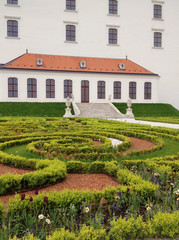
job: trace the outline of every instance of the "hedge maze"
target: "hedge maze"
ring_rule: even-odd
[[[5,165],[34,170],[22,175],[4,174],[0,176],[0,196],[12,193],[19,193],[31,189],[38,193],[37,189],[41,187],[62,181],[70,173],[105,173],[121,182],[119,186],[93,192],[81,190],[54,192],[47,194],[36,194],[34,198],[22,194],[9,201],[7,208],[0,203],[0,233],[1,239],[48,239],[146,239],[152,237],[176,237],[179,233],[179,180],[178,176],[179,170],[179,130],[118,122],[97,119],[31,118],[17,118],[0,118],[0,163]],[[140,150],[130,150],[132,145],[130,137],[147,140],[154,143],[153,147]],[[110,137],[123,142],[117,146],[113,147]]]

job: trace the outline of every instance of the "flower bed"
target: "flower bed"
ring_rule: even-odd
[[[122,185],[105,189],[101,191],[66,190],[59,193],[55,192],[40,194],[36,191],[34,198],[21,193],[20,199],[18,195],[10,201],[6,210],[0,203],[0,235],[3,240],[11,237],[15,239],[28,235],[28,239],[42,239],[58,239],[62,237],[68,239],[133,239],[153,237],[175,237],[179,233],[178,229],[179,187],[178,183],[179,157],[175,149],[172,155],[166,155],[144,159],[145,154],[150,157],[150,153],[160,154],[160,149],[168,148],[164,143],[164,139],[170,139],[179,150],[179,131],[165,128],[153,128],[149,126],[139,126],[135,124],[129,124],[112,121],[93,119],[65,119],[45,118],[27,119],[23,118],[0,122],[0,162],[7,165],[30,169],[36,171],[19,175],[7,174],[0,176],[0,195],[7,194],[28,189],[34,189],[60,181],[69,173],[104,173],[118,179]],[[131,145],[130,137],[148,140],[155,144],[152,148],[123,153],[123,151],[129,149]],[[12,154],[5,153],[6,149],[12,149],[18,147],[26,147],[27,152],[17,155],[15,150]],[[114,148],[109,138],[115,138],[123,141],[123,143]],[[104,143],[95,147],[92,141],[99,141]],[[134,160],[136,154],[138,159]],[[131,159],[126,161],[125,157]]]

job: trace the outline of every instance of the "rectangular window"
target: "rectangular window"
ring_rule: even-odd
[[[64,98],[70,97],[71,99],[72,95],[72,80],[64,80]]]
[[[129,85],[129,98],[134,99],[136,99],[136,82],[130,82]]]
[[[75,42],[76,40],[76,27],[73,25],[66,25],[66,41],[68,41]]]
[[[109,14],[117,14],[118,12],[118,4],[117,0],[109,0]]]
[[[7,0],[7,4],[16,5],[18,5],[18,0]]]
[[[105,81],[98,81],[98,99],[105,99]]]
[[[7,23],[7,36],[10,37],[18,37],[18,21],[14,20],[8,20]]]
[[[111,44],[117,44],[117,29],[113,28],[109,28],[108,31],[108,43]]]
[[[162,47],[162,33],[158,32],[154,32],[154,47]]]
[[[162,19],[162,6],[160,5],[154,5],[154,18],[157,19]]]
[[[37,83],[36,79],[32,78],[28,78],[30,79],[27,79],[27,97],[30,98],[36,98],[37,96]]]
[[[51,79],[47,79],[46,82],[46,98],[55,98],[55,80]]]
[[[66,10],[76,10],[76,1],[74,0],[66,0]]]
[[[151,99],[151,82],[145,82],[144,85],[144,99]]]
[[[114,83],[114,87],[113,85],[114,89],[113,88],[114,91],[114,99],[121,99],[121,82],[119,81],[115,81]]]
[[[8,78],[8,97],[18,97],[18,79],[16,78]]]

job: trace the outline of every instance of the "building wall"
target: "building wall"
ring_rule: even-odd
[[[77,4],[77,8],[75,12],[65,10],[65,0],[55,0],[51,1],[47,0],[19,0],[19,6],[6,6],[6,0],[0,0],[0,63],[4,63],[24,53],[27,48],[29,52],[34,53],[76,56],[98,57],[125,58],[127,54],[129,59],[157,74],[161,76],[159,84],[159,101],[172,104],[179,109],[179,97],[178,95],[179,83],[178,79],[179,75],[178,61],[179,49],[179,34],[178,30],[179,22],[179,0],[118,0],[118,15],[112,16],[108,14],[108,0],[76,0]],[[7,38],[7,19],[16,19],[19,23],[19,37],[16,39]],[[77,30],[77,38],[75,43],[70,43],[65,41],[65,25],[69,23],[74,24]],[[114,46],[108,44],[108,28],[112,26],[118,28],[118,44]],[[163,10],[162,14],[163,16],[162,20],[153,20],[153,4],[161,4]],[[162,48],[153,48],[153,35],[154,31],[158,31],[162,33]]]
[[[137,84],[137,93],[136,100],[132,100],[133,103],[145,102],[148,103],[154,103],[158,102],[158,86],[159,80],[157,76],[122,75],[112,74],[97,74],[73,73],[57,72],[35,71],[29,71],[7,70],[0,70],[0,101],[9,102],[16,101],[23,102],[27,101],[28,102],[64,102],[64,79],[71,79],[73,83],[73,93],[75,102],[80,103],[81,101],[81,80],[89,80],[89,100],[91,103],[100,102],[102,103],[107,102],[110,95],[112,96],[112,101],[117,102],[127,102],[129,95],[129,82],[134,80]],[[8,97],[8,77],[16,77],[18,80],[18,98]],[[37,81],[37,98],[27,98],[27,78],[35,78]],[[52,99],[46,98],[46,79],[55,79],[55,98]],[[97,82],[102,79],[106,84],[105,99],[97,99]],[[113,81],[121,81],[121,99],[117,100],[113,98]],[[152,100],[144,100],[144,82],[152,82]]]

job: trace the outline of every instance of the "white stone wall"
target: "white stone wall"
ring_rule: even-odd
[[[92,103],[102,103],[107,102],[110,94],[113,102],[127,102],[129,95],[129,81],[136,81],[137,85],[137,96],[136,100],[132,100],[132,102],[137,103],[154,103],[158,102],[158,91],[159,77],[155,76],[133,75],[104,74],[99,74],[87,73],[89,74],[81,73],[67,73],[63,72],[41,71],[34,71],[4,70],[0,70],[0,101],[5,102],[19,101],[20,102],[64,102],[64,79],[71,79],[73,83],[73,90],[74,98],[75,102],[80,103],[81,101],[81,80],[89,80],[89,101]],[[18,80],[18,98],[8,98],[8,77],[16,77]],[[37,98],[27,98],[27,78],[35,78],[37,81]],[[55,98],[46,98],[46,79],[55,79]],[[97,99],[97,83],[100,79],[106,82],[106,90],[105,99]],[[121,81],[121,99],[119,100],[113,99],[113,81]],[[152,84],[152,100],[144,100],[144,82],[149,82],[149,80]]]
[[[6,0],[0,0],[0,63],[4,63],[24,53],[27,48],[32,53],[50,54],[76,56],[98,57],[125,58],[127,53],[129,59],[157,74],[161,75],[159,86],[159,101],[172,104],[179,109],[179,93],[178,95],[179,83],[178,79],[179,75],[178,61],[179,51],[179,33],[178,29],[179,23],[179,0],[118,0],[119,9],[117,17],[108,15],[108,0],[76,0],[77,4],[77,8],[75,12],[65,10],[65,0],[19,0],[19,6],[7,6]],[[19,21],[19,39],[14,39],[7,38],[7,19],[14,19]],[[65,25],[69,23],[75,24],[77,31],[77,36],[76,43],[67,43],[65,40]],[[115,46],[108,45],[108,28],[112,26],[118,28],[118,44]],[[153,20],[153,4],[161,4],[163,10],[162,14],[163,16],[162,20]],[[154,31],[158,31],[162,33],[162,48],[153,48],[153,35]]]

